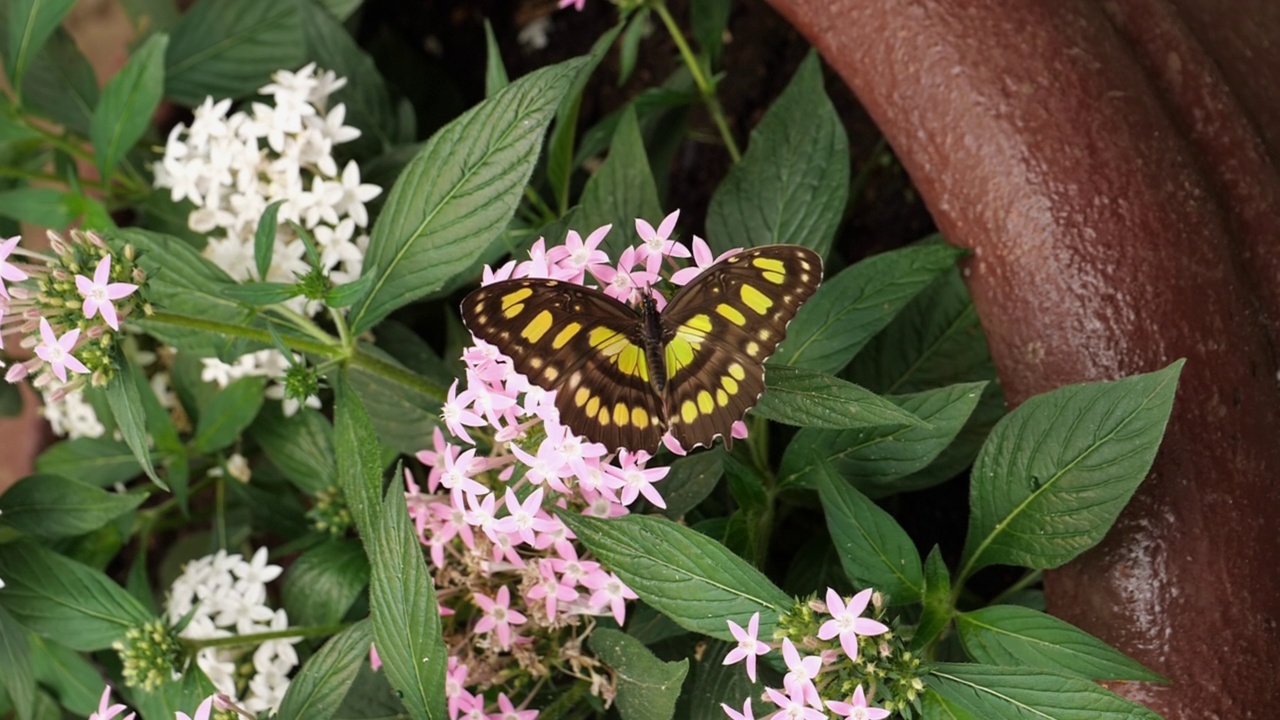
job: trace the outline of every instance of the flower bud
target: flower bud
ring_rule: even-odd
[[[29,371],[25,362],[11,366],[5,374],[5,380],[10,383],[17,383],[26,377]]]

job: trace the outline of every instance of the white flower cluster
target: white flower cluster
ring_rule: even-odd
[[[203,367],[201,377],[202,381],[216,383],[221,390],[234,381],[244,377],[257,376],[266,377],[276,381],[267,387],[264,394],[268,399],[282,400],[282,410],[285,417],[292,417],[302,405],[298,401],[286,396],[284,386],[281,381],[289,366],[283,354],[272,348],[242,355],[233,363],[226,363],[216,358],[202,358]],[[319,398],[313,395],[306,398],[305,405],[318,410],[321,406]]]
[[[206,639],[284,630],[289,626],[285,609],[272,610],[267,604],[266,584],[280,575],[282,567],[267,563],[266,547],[257,550],[249,562],[238,554],[229,554],[224,551],[189,562],[170,589],[166,610],[169,623],[176,623],[191,612],[193,617],[181,633],[182,638]],[[298,664],[298,657],[293,647],[294,640],[266,640],[254,650],[252,658],[253,675],[249,680],[242,704],[248,710],[257,713],[276,711],[289,685],[289,674]],[[219,691],[234,699],[241,697],[237,692],[237,669],[241,656],[247,651],[242,647],[204,648],[197,652],[196,661]]]
[[[365,203],[382,193],[379,186],[361,182],[359,166],[351,160],[340,172],[332,148],[360,137],[360,130],[343,124],[346,110],[342,103],[326,110],[329,96],[347,83],[330,71],[317,71],[313,62],[296,72],[278,70],[259,92],[273,98],[273,104],[252,103],[250,112],[238,111],[227,115],[232,101],[207,99],[195,112],[190,127],[180,123],[169,135],[162,161],[155,165],[155,186],[169,189],[174,202],[187,198],[197,206],[187,219],[190,229],[210,236],[203,254],[237,280],[258,279],[254,257],[254,239],[259,219],[270,204],[280,200],[275,247],[266,280],[289,283],[308,272],[304,245],[287,222],[293,221],[309,229],[317,244],[322,265],[336,284],[348,283],[358,278],[369,239],[365,233],[369,220]],[[301,298],[293,299],[299,310],[306,304]],[[312,303],[311,315],[320,307]]]
[[[42,389],[43,405],[40,411],[49,423],[54,433],[60,437],[74,439],[84,437],[94,438],[101,437],[105,432],[105,428],[99,420],[93,407],[84,398],[83,387],[69,392],[58,399],[57,387],[49,385]]]

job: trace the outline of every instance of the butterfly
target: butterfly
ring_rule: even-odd
[[[563,426],[606,448],[655,451],[668,430],[683,449],[711,445],[718,435],[730,446],[732,426],[757,402],[764,389],[764,361],[776,351],[798,309],[817,290],[822,278],[822,259],[813,251],[795,244],[754,247],[718,261],[680,289],[660,312],[651,288],[642,288],[638,311],[598,290],[565,281],[528,278],[499,281],[472,291],[462,302],[462,320],[473,336],[496,346],[531,383],[556,393],[555,402]]]

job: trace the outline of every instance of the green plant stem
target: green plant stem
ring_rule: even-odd
[[[741,153],[731,132],[722,107],[718,99],[715,86],[704,70],[698,59],[685,39],[677,23],[666,6],[664,0],[654,0],[650,5],[662,20],[679,51],[702,97],[707,109],[718,129],[732,160],[736,164],[741,161]]]
[[[346,629],[347,625],[292,627],[283,630],[216,638],[200,639],[196,640],[183,638],[182,643],[193,652],[210,647],[235,647],[245,645],[255,645],[266,641],[282,639],[329,636],[336,634]]]

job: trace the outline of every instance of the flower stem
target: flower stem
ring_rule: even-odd
[[[685,39],[677,23],[666,6],[664,0],[654,0],[650,5],[662,20],[679,51],[693,79],[734,163],[741,162],[741,153],[728,126],[728,122],[717,96],[714,82],[709,78],[694,52]]]
[[[266,641],[284,639],[328,636],[343,631],[348,625],[331,625],[329,626],[317,626],[293,627],[282,630],[225,637],[201,639],[195,639],[183,638],[183,644],[194,651],[210,647],[233,647],[245,645],[255,645]]]

